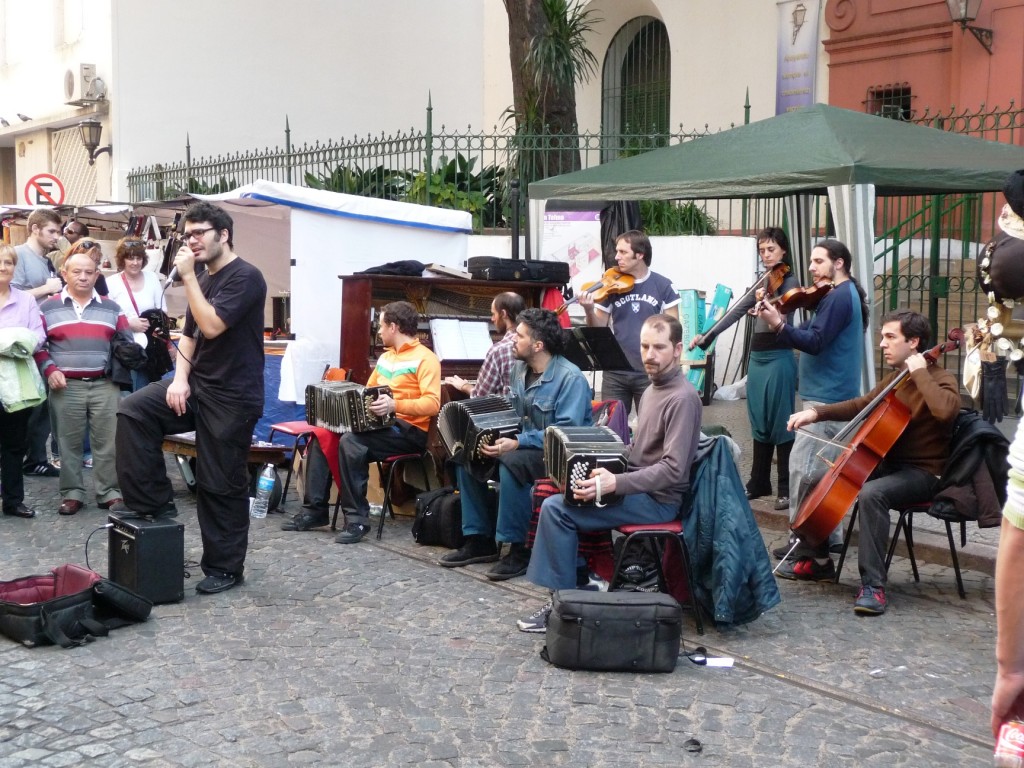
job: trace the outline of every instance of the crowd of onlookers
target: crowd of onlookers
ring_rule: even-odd
[[[56,211],[40,209],[28,216],[25,243],[15,246],[0,244],[0,487],[4,515],[31,519],[37,512],[24,503],[24,475],[59,478],[61,496],[60,515],[76,514],[87,501],[82,468],[92,468],[98,506],[115,511],[123,506],[113,459],[117,404],[121,394],[143,387],[157,371],[146,365],[145,347],[152,345],[151,311],[166,312],[161,279],[147,268],[146,242],[139,238],[125,237],[116,242],[112,263],[84,223],[73,218],[63,223]],[[167,338],[155,341],[174,355]],[[115,267],[117,272],[105,276],[101,270]]]

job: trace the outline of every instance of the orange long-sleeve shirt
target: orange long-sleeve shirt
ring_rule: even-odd
[[[430,419],[440,411],[440,361],[434,353],[415,339],[396,349],[388,348],[378,360],[367,381],[367,386],[387,385],[392,389],[397,416],[424,431],[428,431]]]

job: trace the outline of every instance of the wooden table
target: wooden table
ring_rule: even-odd
[[[195,492],[195,479],[192,465],[188,459],[197,457],[197,449],[195,439],[195,432],[190,432],[165,436],[161,447],[164,452],[174,455],[183,479],[190,491]],[[247,462],[251,478],[257,477],[263,465],[270,463],[276,467],[285,463],[290,446],[265,443],[253,443],[250,447]]]

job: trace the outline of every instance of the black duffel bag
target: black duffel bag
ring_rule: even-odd
[[[578,670],[605,671],[672,672],[679,656],[681,644],[682,609],[678,601],[668,594],[639,592],[600,592],[584,590],[560,590],[555,592],[546,632],[546,644],[541,653],[542,658],[559,667]]]
[[[442,488],[419,494],[416,498],[415,515],[412,531],[413,539],[420,545],[441,546],[451,549],[458,549],[464,544],[462,529],[461,498],[457,490],[450,485]]]

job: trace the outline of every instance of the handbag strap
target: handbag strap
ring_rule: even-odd
[[[137,316],[141,317],[141,314],[137,305],[133,292],[126,275],[123,271],[121,275],[123,281],[128,292],[129,297],[137,315]]]

